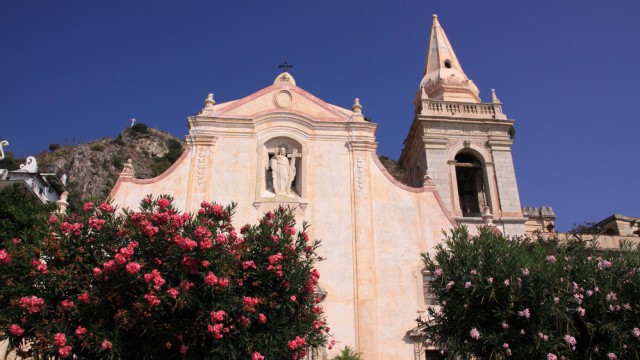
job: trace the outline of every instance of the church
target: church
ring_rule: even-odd
[[[321,286],[327,293],[323,306],[337,344],[334,349],[320,354],[319,358],[332,358],[341,347],[349,346],[362,353],[364,359],[425,359],[424,339],[414,336],[415,320],[431,304],[419,253],[431,251],[442,238],[442,232],[462,222],[473,231],[479,226],[486,224],[507,235],[523,235],[528,217],[523,216],[511,154],[514,121],[502,112],[502,105],[493,90],[489,102],[482,102],[476,85],[467,77],[436,15],[434,14],[423,77],[416,77],[415,117],[406,121],[408,132],[400,160],[401,166],[407,170],[404,180],[396,180],[384,167],[377,156],[376,125],[366,118],[359,100],[355,99],[350,109],[330,104],[299,87],[291,73],[283,72],[261,90],[240,99],[218,104],[210,93],[201,112],[188,118],[187,146],[181,157],[164,174],[152,179],[136,179],[133,165],[126,165],[110,195],[115,205],[134,209],[147,194],[170,194],[181,211],[195,212],[203,200],[239,204],[235,219],[236,224],[255,223],[262,214],[281,205],[294,209],[299,223],[306,221],[312,225],[310,235],[323,241],[318,253],[327,260],[318,264]]]

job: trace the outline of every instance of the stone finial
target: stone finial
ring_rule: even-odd
[[[213,93],[209,93],[207,99],[206,98],[204,102],[205,106],[205,109],[209,110],[213,109],[213,107],[215,104],[214,95]]]
[[[20,164],[20,172],[35,173],[39,172],[38,171],[38,167],[36,158],[32,156],[30,156],[26,159],[25,164]]]
[[[134,118],[133,118],[130,120],[131,122],[130,128],[131,126],[132,128],[137,120]]]
[[[120,174],[120,176],[134,177],[135,175],[133,164],[131,159],[128,159],[125,164],[124,163],[123,169]]]
[[[360,103],[360,102],[359,98],[355,98],[354,103],[352,107],[352,111],[353,110],[355,114],[362,114],[362,106]]]
[[[0,160],[4,159],[5,158],[5,154],[4,151],[3,146],[8,146],[9,144],[10,143],[6,140],[2,140],[1,142],[0,140]]]
[[[61,194],[60,198],[56,203],[57,209],[54,213],[61,214],[66,214],[66,209],[68,208],[69,204],[67,200],[69,195],[68,191],[66,191]]]
[[[494,217],[489,206],[485,206],[483,210],[482,217],[483,220],[487,226],[492,226]]]
[[[492,104],[493,103],[501,103],[501,101],[497,98],[496,94],[495,89],[491,89]]]

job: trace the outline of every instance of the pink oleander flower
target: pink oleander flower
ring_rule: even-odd
[[[103,271],[98,267],[94,267],[93,272],[94,276],[96,277],[100,277],[102,275]]]
[[[555,263],[557,261],[556,257],[552,255],[548,255],[546,258],[546,260],[550,263]]]
[[[597,266],[599,270],[606,269],[606,268],[610,268],[612,265],[612,263],[606,260],[602,260],[604,261],[600,261]]]
[[[617,359],[617,357],[615,353],[608,353],[607,355],[608,359],[612,360]]]
[[[54,344],[59,347],[66,345],[66,335],[63,333],[56,333],[54,336]]]
[[[62,301],[61,304],[64,309],[69,310],[73,309],[74,305],[74,302],[70,301],[67,299],[66,299]]]
[[[519,311],[517,312],[518,316],[527,318],[528,320],[530,317],[530,312],[528,308],[521,311]]]
[[[297,299],[298,298],[294,295],[293,295],[290,297],[291,301],[295,302]]]
[[[633,336],[640,339],[640,328],[636,327],[634,329],[633,327],[632,334]]]
[[[157,201],[157,205],[161,208],[165,208],[169,206],[170,204],[170,200],[166,198],[161,198]]]
[[[101,345],[101,349],[106,350],[111,349],[112,347],[112,343],[109,341],[105,339],[102,343]]]
[[[20,326],[16,324],[11,324],[13,325],[9,326],[9,332],[14,335],[16,336],[20,336],[24,333],[24,329],[20,327]]]
[[[36,313],[40,311],[44,306],[44,300],[35,296],[31,296],[29,297],[23,297],[20,299],[20,303],[19,303],[22,308],[26,310],[30,313]]]
[[[445,290],[450,290],[451,288],[455,283],[454,281],[451,281],[447,283],[445,287],[447,289]]]
[[[86,334],[87,330],[87,329],[81,326],[78,326],[75,331],[75,336],[79,338],[81,338]]]
[[[579,314],[580,316],[584,317],[586,312],[587,311],[583,308],[579,306],[576,310]]]
[[[103,212],[110,213],[114,211],[113,207],[108,204],[103,202],[99,205],[99,209],[103,211]]]
[[[161,302],[155,294],[154,292],[149,292],[149,293],[144,295],[144,297],[148,302],[151,307],[153,307],[159,305]]]
[[[77,297],[78,301],[80,301],[86,303],[90,303],[90,298],[88,292],[85,292]]]
[[[94,204],[91,202],[86,202],[83,206],[83,210],[86,212],[91,211],[93,208]]]
[[[509,348],[509,344],[507,343],[503,343],[503,348],[508,349]]]
[[[259,317],[259,323],[264,324],[267,322],[267,318],[264,314],[260,313],[258,317]]]
[[[489,277],[486,279],[488,284],[492,284],[493,282],[493,278],[491,277]]]
[[[508,329],[509,327],[508,323],[507,323],[503,321],[501,324],[502,329]]]
[[[205,283],[210,286],[217,285],[219,281],[217,276],[212,272],[208,272],[207,276],[205,278]]]
[[[472,329],[469,333],[469,334],[472,339],[477,340],[480,338],[480,333],[476,328],[472,328]]]
[[[188,346],[184,345],[181,345],[180,349],[180,353],[182,354],[186,354],[188,350]]]
[[[172,298],[176,299],[179,293],[179,290],[176,288],[172,288],[166,291]]]
[[[67,346],[62,346],[58,348],[59,355],[63,358],[66,358],[70,356],[71,350],[71,346]]]
[[[526,276],[530,275],[529,274],[529,269],[527,268],[525,268],[521,270],[523,275]]]
[[[11,263],[12,259],[9,253],[7,253],[5,249],[0,249],[0,263],[4,264],[6,265]]]
[[[441,274],[442,276],[443,270],[441,268],[437,268],[434,272],[433,277],[436,278],[440,276]]]
[[[334,347],[335,343],[335,339],[332,339],[330,343],[329,344],[328,349],[330,350]]]
[[[126,271],[130,274],[133,275],[137,273],[141,268],[140,264],[139,264],[136,262],[129,262],[125,267]]]
[[[265,357],[263,356],[258,352],[254,352],[252,356],[252,359],[250,360],[265,360]]]
[[[558,359],[556,355],[552,353],[548,353],[547,356],[547,360],[556,360]]]
[[[471,287],[471,282],[466,282],[465,285],[465,289],[469,289],[467,288]]]
[[[510,281],[509,279],[505,279],[503,283],[504,283],[505,286],[509,286],[510,285]]]
[[[564,338],[565,342],[569,345],[571,346],[575,346],[577,344],[577,340],[572,336],[568,335],[565,335]]]

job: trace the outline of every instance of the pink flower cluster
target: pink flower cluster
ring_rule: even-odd
[[[518,316],[523,317],[529,319],[530,317],[530,312],[528,308],[517,312]]]
[[[476,329],[478,328],[472,328],[470,332],[469,331],[469,335],[472,339],[477,340],[480,338],[480,332]]]
[[[37,268],[35,269],[42,274],[47,274],[48,271],[46,263],[39,259],[35,259],[32,261],[32,265]]]
[[[144,280],[148,283],[153,282],[154,284],[154,288],[157,292],[166,282],[162,277],[160,273],[157,269],[153,269],[152,272],[144,275]]]
[[[71,347],[67,345],[66,344],[66,335],[63,333],[56,333],[54,337],[54,341],[53,342],[58,348],[59,355],[63,358],[69,357],[71,352]]]
[[[20,336],[24,333],[24,329],[20,327],[20,326],[16,324],[13,324],[9,326],[9,331],[11,334],[16,336]]]
[[[288,346],[290,350],[295,350],[299,348],[304,347],[305,343],[306,343],[306,339],[303,337],[296,336],[296,338],[295,339],[288,342]]]
[[[36,313],[40,311],[41,311],[44,306],[44,300],[35,296],[29,296],[27,297],[23,297],[21,298],[19,303],[22,308],[26,310],[30,313]]]
[[[60,226],[60,230],[67,236],[72,233],[77,236],[81,235],[81,231],[84,227],[85,226],[81,223],[75,223],[71,224],[67,222],[63,222]]]
[[[7,253],[5,249],[0,249],[0,263],[1,263],[6,265],[11,263],[12,259],[12,258],[9,253]]]
[[[245,310],[252,313],[256,311],[255,308],[259,303],[259,299],[258,298],[248,297],[245,296],[243,299],[244,305]]]
[[[226,312],[223,310],[218,311],[211,311],[210,316],[212,324],[207,324],[208,332],[216,339],[220,339],[224,337],[223,333],[229,333],[229,327],[225,327],[223,323],[222,323],[227,316]]]

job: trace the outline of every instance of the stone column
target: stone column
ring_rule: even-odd
[[[352,173],[352,208],[354,228],[353,236],[354,240],[355,308],[356,335],[357,351],[362,352],[365,359],[378,359],[378,323],[376,279],[376,265],[374,231],[374,224],[372,214],[371,178],[370,174],[371,156],[375,156],[376,143],[368,141],[350,141],[348,145],[351,153]]]

